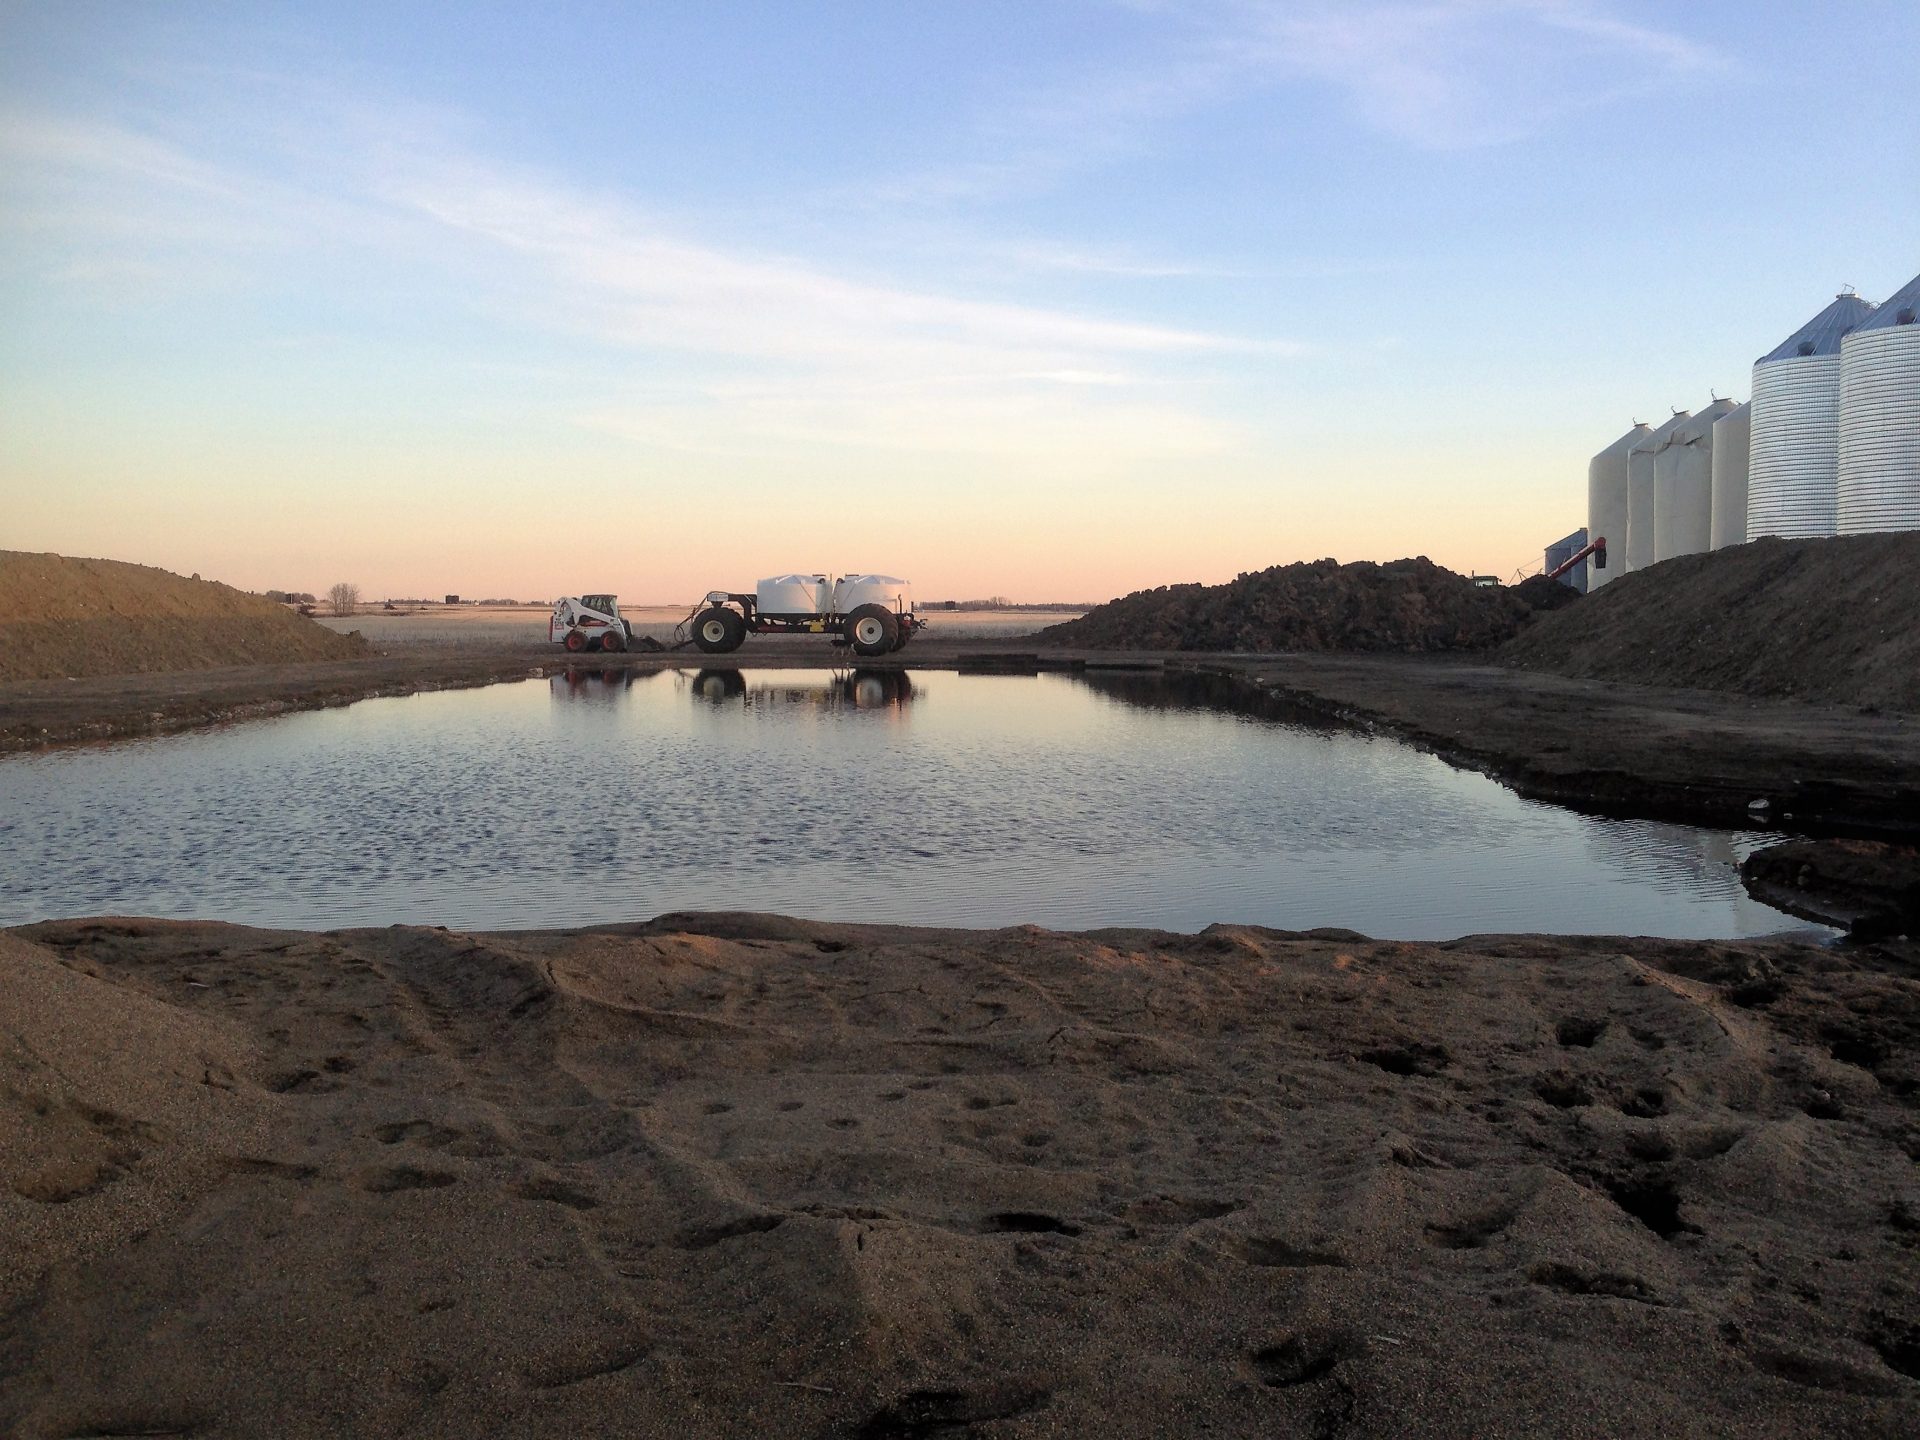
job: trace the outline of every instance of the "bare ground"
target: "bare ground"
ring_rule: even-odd
[[[831,926],[752,916],[678,917],[613,930],[469,935],[414,928],[315,934],[140,921],[61,922],[0,934],[0,1164],[0,1432],[28,1437],[123,1435],[1164,1436],[1911,1435],[1920,1424],[1919,992],[1911,951],[1527,937],[1386,945],[1341,932],[966,932]]]

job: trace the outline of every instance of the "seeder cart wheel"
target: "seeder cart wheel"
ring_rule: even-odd
[[[858,608],[847,618],[845,630],[846,637],[855,653],[869,657],[883,655],[897,648],[900,635],[900,622],[893,612],[880,605],[866,605]]]
[[[744,617],[734,610],[724,606],[714,606],[700,613],[693,622],[692,633],[695,644],[702,651],[708,653],[728,653],[740,647],[746,637],[746,625]]]

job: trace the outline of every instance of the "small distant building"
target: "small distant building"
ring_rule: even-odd
[[[444,599],[444,604],[450,606],[455,606],[461,604],[461,597],[456,594],[447,594]]]
[[[1490,588],[1498,586],[1501,580],[1495,575],[1475,574],[1468,577],[1472,584],[1481,588]]]
[[[1567,536],[1547,546],[1545,550],[1545,571],[1550,573],[1569,560],[1587,546],[1588,529],[1581,527]],[[1583,564],[1572,567],[1560,577],[1560,581],[1582,594],[1586,593],[1588,584],[1587,566]]]

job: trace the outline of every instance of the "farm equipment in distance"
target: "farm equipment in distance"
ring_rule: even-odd
[[[551,616],[549,629],[550,641],[562,644],[567,651],[575,653],[587,651],[618,652],[631,648],[633,641],[632,627],[619,614],[616,596],[608,594],[562,597],[557,601]]]
[[[863,657],[875,657],[902,649],[927,622],[915,616],[910,582],[884,575],[849,575],[836,579],[824,574],[791,574],[759,580],[753,593],[711,591],[685,624],[695,645],[706,654],[736,651],[749,634],[824,634]]]

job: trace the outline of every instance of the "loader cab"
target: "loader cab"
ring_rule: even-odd
[[[600,594],[598,595],[584,595],[580,597],[581,604],[589,610],[611,616],[618,616],[617,597],[610,594]]]

